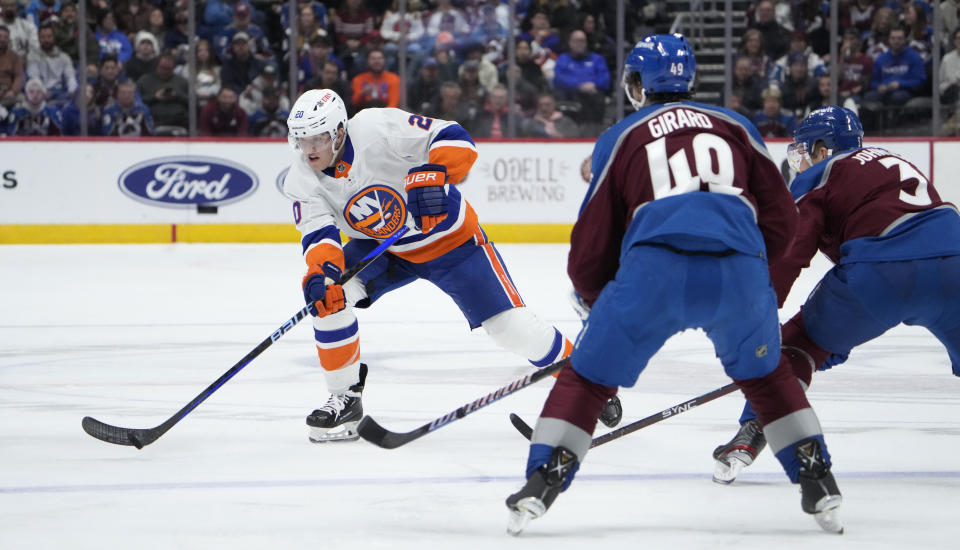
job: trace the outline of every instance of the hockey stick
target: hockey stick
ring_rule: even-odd
[[[226,372],[175,414],[156,427],[145,429],[124,428],[107,424],[88,416],[83,418],[82,425],[85,432],[93,437],[103,441],[120,445],[131,445],[139,449],[154,442],[182,419],[253,360],[296,325],[300,321],[309,315],[315,305],[311,304],[300,310],[253,349]],[[404,225],[355,265],[342,274],[335,284],[342,285],[351,279],[381,255],[409,229]]]
[[[739,387],[734,383],[732,383],[664,410],[592,439],[591,448],[604,444],[671,417],[695,407],[736,391]],[[528,440],[532,437],[533,429],[522,419],[517,415],[511,412],[510,419],[514,427]]]
[[[364,439],[382,448],[393,449],[411,442],[439,428],[474,412],[483,407],[552,375],[561,370],[568,362],[567,358],[538,370],[526,376],[496,390],[430,422],[408,432],[395,432],[385,429],[370,416],[363,417],[357,427],[358,434]]]

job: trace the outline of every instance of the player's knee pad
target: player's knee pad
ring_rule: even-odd
[[[536,366],[540,367],[548,365],[569,354],[571,345],[555,328],[541,320],[526,307],[518,307],[496,314],[481,324],[491,338],[501,347],[524,357]]]

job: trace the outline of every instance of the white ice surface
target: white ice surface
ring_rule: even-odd
[[[821,418],[843,495],[844,536],[826,535],[800,510],[798,489],[787,482],[774,458],[767,452],[730,487],[711,483],[712,448],[732,436],[741,404],[739,394],[727,396],[591,451],[572,488],[519,538],[507,537],[504,498],[521,484],[527,446],[507,421],[509,411],[534,421],[550,384],[530,387],[399,449],[386,451],[364,442],[314,445],[307,442],[304,416],[327,399],[308,324],[296,327],[150,447],[140,450],[103,443],[84,434],[79,423],[85,414],[121,426],[147,428],[161,423],[202,391],[301,307],[301,262],[297,245],[226,245],[102,246],[0,246],[0,549],[339,549],[396,548],[400,549],[603,548],[911,549],[960,547],[960,385],[940,344],[922,329],[900,327],[855,351],[847,364],[817,375],[809,395]],[[471,333],[453,303],[429,284],[417,282],[388,296],[360,315],[363,357],[371,365],[364,401],[366,412],[390,429],[408,431],[528,373],[524,361],[496,348],[481,330]],[[728,383],[705,336],[689,331],[670,340],[633,388],[622,391],[627,423]],[[565,246],[506,245],[499,247],[527,304],[573,338],[579,325],[565,301]],[[800,280],[783,314],[793,313],[825,268],[821,261]]]

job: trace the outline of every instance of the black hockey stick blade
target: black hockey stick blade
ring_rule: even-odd
[[[664,410],[597,437],[592,440],[590,448],[596,447],[614,440],[661,421],[728,394],[735,392],[738,388],[735,382],[727,385]],[[515,428],[528,440],[532,437],[533,429],[516,414],[511,413],[510,419]]]
[[[315,311],[314,305],[310,304],[297,312],[197,396],[180,410],[161,424],[153,428],[147,429],[124,428],[107,424],[90,417],[83,417],[82,426],[85,432],[96,439],[119,445],[133,446],[139,449],[154,442],[234,376],[248,364],[301,321]],[[408,231],[408,227],[402,226],[360,261],[342,274],[336,284],[344,284],[384,253],[387,249]]]
[[[559,371],[569,362],[566,358],[556,363],[538,370],[522,378],[517,380],[415,429],[408,432],[394,432],[386,429],[369,416],[365,416],[357,426],[357,432],[360,437],[382,448],[393,449],[411,442],[439,428],[464,417],[502,398],[528,386]]]

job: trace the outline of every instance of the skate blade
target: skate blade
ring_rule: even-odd
[[[511,509],[507,529],[507,533],[513,536],[518,536],[532,519],[536,519],[545,513],[546,507],[541,500],[535,497],[526,497],[517,502]]]
[[[746,453],[738,452],[732,452],[726,456],[715,461],[715,470],[713,476],[713,482],[721,484],[730,484],[736,479],[743,468],[751,464],[752,460],[748,461],[749,457]]]
[[[355,441],[359,439],[359,435],[357,432],[357,426],[359,422],[350,422],[343,424],[332,429],[314,427],[310,427],[309,440],[314,443],[322,443],[340,441]]]
[[[824,531],[832,533],[841,534],[845,532],[839,516],[839,508],[842,502],[842,497],[839,495],[831,495],[823,498],[818,502],[816,507],[818,512],[814,513],[814,518],[818,524]]]

